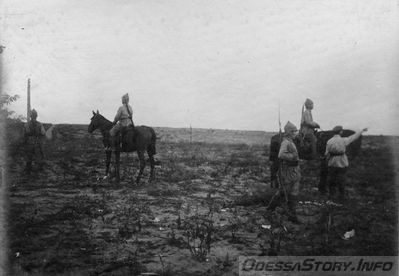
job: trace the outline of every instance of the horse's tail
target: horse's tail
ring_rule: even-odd
[[[149,148],[150,146],[150,150],[155,156],[156,152],[156,134],[154,129],[152,128],[150,128],[151,132],[151,142]]]

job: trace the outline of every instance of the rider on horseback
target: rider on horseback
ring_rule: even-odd
[[[320,128],[319,124],[313,121],[313,119],[311,111],[313,109],[314,105],[312,100],[308,99],[307,98],[303,106],[307,109],[306,110],[302,110],[300,133],[302,136],[305,142],[309,143],[311,147],[311,154],[312,159],[316,159],[317,158],[316,137],[314,133],[315,132],[315,128]]]
[[[133,127],[134,129],[134,124],[132,118],[133,111],[131,106],[129,104],[129,96],[126,92],[126,94],[122,96],[122,106],[120,106],[115,117],[113,122],[113,126],[110,131],[110,144],[108,149],[115,149],[116,143],[116,136],[120,134],[120,132],[129,127]]]

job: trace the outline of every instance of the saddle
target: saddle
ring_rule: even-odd
[[[313,137],[309,137],[312,135],[310,134],[306,134],[301,133],[294,138],[294,143],[296,144],[299,154],[300,158],[303,159],[307,160],[311,160],[313,159],[312,152],[312,146],[316,147],[317,150],[318,140],[318,132],[315,130],[313,134]]]
[[[134,126],[130,126],[122,128],[120,135],[122,144],[122,151],[134,151],[136,148],[136,132]]]

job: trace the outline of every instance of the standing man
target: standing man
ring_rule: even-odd
[[[122,96],[122,106],[120,106],[114,119],[113,123],[114,125],[110,131],[111,141],[111,147],[115,147],[116,139],[116,135],[119,135],[120,131],[125,128],[131,126],[135,127],[134,126],[132,118],[133,111],[131,106],[129,104],[129,96],[130,95],[126,94]]]
[[[301,124],[300,129],[300,133],[302,134],[304,141],[310,144],[311,150],[311,159],[316,159],[317,157],[317,151],[316,144],[317,140],[314,134],[315,128],[320,128],[319,124],[313,121],[312,113],[311,112],[314,107],[313,101],[309,99],[306,99],[304,106],[306,109],[302,111]]]
[[[336,126],[333,128],[334,136],[327,141],[326,150],[325,154],[328,164],[328,180],[329,194],[330,198],[334,196],[335,191],[335,187],[337,186],[340,194],[340,198],[344,199],[345,194],[344,193],[345,176],[347,169],[349,165],[348,159],[346,153],[346,147],[351,143],[360,137],[363,132],[367,131],[367,128],[365,128],[348,137],[342,137],[343,131],[343,126]]]
[[[299,157],[297,149],[293,140],[297,134],[297,129],[295,125],[288,121],[284,128],[284,136],[280,148],[278,156],[281,162],[280,167],[280,172],[282,185],[280,185],[280,189],[286,189],[281,192],[285,192],[288,200],[289,218],[292,222],[299,222],[297,217],[295,208],[296,208],[298,193],[299,195],[299,184],[301,176],[299,165]]]
[[[45,130],[42,124],[37,120],[38,114],[36,110],[32,109],[30,116],[30,120],[25,126],[25,133],[24,133],[26,149],[27,160],[26,169],[27,174],[30,174],[32,169],[32,163],[35,158],[37,163],[38,161],[40,168],[43,164],[43,160],[44,158],[42,146],[42,139],[45,135]],[[36,157],[39,156],[39,158]]]

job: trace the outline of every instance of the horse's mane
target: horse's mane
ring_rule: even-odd
[[[102,115],[98,113],[96,116],[98,116],[102,122],[103,121],[105,123],[112,125],[112,122],[106,118]]]

